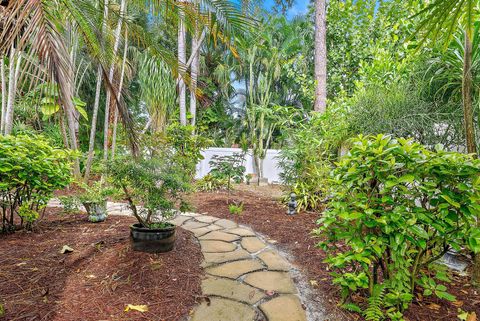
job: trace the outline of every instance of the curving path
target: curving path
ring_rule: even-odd
[[[206,300],[196,307],[191,315],[190,321],[307,321],[306,314],[299,297],[297,288],[290,273],[292,266],[267,242],[260,236],[248,227],[239,225],[232,221],[211,216],[189,213],[178,214],[171,222],[192,232],[199,241],[204,258],[202,266],[207,274],[201,285]],[[108,203],[107,209],[110,215],[132,215],[124,203]],[[62,206],[57,200],[52,200],[48,206]]]
[[[306,321],[306,314],[299,299],[297,289],[289,272],[292,267],[272,246],[265,242],[253,231],[232,221],[209,216],[192,213],[185,213],[178,216],[170,222],[194,233],[199,241],[204,258],[202,265],[207,275],[206,279],[202,283],[202,292],[208,299],[196,307],[191,317],[191,321],[255,321],[259,320],[278,321]]]

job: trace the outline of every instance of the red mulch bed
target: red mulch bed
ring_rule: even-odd
[[[316,226],[315,222],[318,218],[318,214],[312,213],[301,213],[293,217],[286,215],[286,208],[277,201],[258,192],[236,191],[229,196],[226,192],[210,193],[196,193],[189,198],[191,202],[199,213],[206,213],[218,217],[226,218],[250,226],[255,230],[278,242],[278,246],[292,255],[296,264],[310,280],[315,280],[313,288],[316,298],[313,298],[315,304],[325,305],[332,320],[361,320],[361,316],[338,309],[337,304],[341,298],[339,288],[331,284],[332,279],[326,265],[322,262],[325,258],[325,252],[314,246],[318,242],[310,233]],[[431,297],[425,298],[420,302],[414,302],[405,314],[405,319],[413,321],[422,321],[457,320],[458,308],[471,312],[475,312],[480,317],[480,294],[470,285],[467,277],[454,276],[453,281],[449,286],[449,292],[457,296],[457,301],[453,303]],[[227,200],[244,203],[244,212],[240,215],[233,215],[229,213]]]
[[[175,250],[162,254],[151,254],[132,251],[129,239],[129,225],[135,221],[129,217],[110,216],[106,222],[93,224],[87,221],[85,215],[60,215],[61,210],[48,208],[46,217],[33,233],[20,231],[14,234],[0,236],[0,303],[4,305],[6,312],[5,320],[49,320],[63,321],[76,320],[186,320],[190,312],[201,296],[200,284],[203,273],[200,267],[202,256],[199,246],[191,233],[178,228]],[[148,306],[149,312],[124,311],[127,304]],[[70,246],[75,251],[67,254],[59,254],[64,245]]]

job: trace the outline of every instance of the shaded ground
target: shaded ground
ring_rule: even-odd
[[[49,209],[46,218],[34,233],[18,232],[14,234],[0,237],[0,302],[5,306],[6,312],[5,320],[54,320],[58,321],[83,320],[183,320],[201,298],[200,282],[203,273],[200,267],[202,256],[199,246],[191,233],[181,229],[177,229],[176,249],[166,254],[150,254],[132,251],[129,242],[129,225],[135,221],[129,217],[110,216],[106,222],[94,224],[87,222],[84,215],[73,215],[59,216],[60,209]],[[135,311],[124,312],[126,304],[147,305],[150,311],[142,313]],[[76,251],[68,254],[59,254],[64,244],[71,247]]]
[[[226,218],[242,224],[249,225],[255,230],[278,242],[277,246],[291,254],[295,263],[309,279],[314,292],[313,304],[327,304],[327,309],[333,316],[330,320],[357,320],[362,319],[357,315],[351,314],[337,307],[340,297],[339,289],[331,284],[331,278],[326,264],[322,263],[325,258],[325,253],[314,246],[318,242],[309,234],[316,226],[315,222],[318,217],[316,213],[302,213],[293,217],[286,215],[286,208],[282,206],[275,199],[278,195],[275,190],[254,188],[253,192],[244,186],[230,195],[224,192],[212,193],[196,193],[189,198],[198,213],[206,213],[218,217]],[[453,281],[449,286],[451,293],[457,296],[457,301],[453,303],[431,297],[425,298],[412,304],[410,308],[405,314],[405,318],[411,321],[458,320],[457,316],[459,308],[469,312],[475,311],[480,316],[480,294],[470,285],[467,277],[454,276]],[[229,213],[227,201],[243,202],[244,208],[242,215],[233,215]]]

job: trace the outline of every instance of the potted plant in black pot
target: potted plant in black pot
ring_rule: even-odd
[[[161,156],[145,159],[126,157],[117,159],[109,163],[108,168],[109,177],[114,186],[122,190],[132,212],[138,222],[130,227],[133,250],[158,253],[172,250],[175,242],[175,226],[167,221],[175,215],[177,205],[181,207],[184,203],[180,195],[190,187],[188,175],[180,164],[165,153]]]
[[[84,190],[84,192],[77,196],[79,202],[84,206],[87,213],[89,221],[94,223],[101,222],[105,221],[108,215],[107,210],[107,201],[108,197],[113,195],[115,192],[114,188],[108,186],[104,183],[99,181],[100,182],[94,182],[91,186],[86,184],[80,185]]]

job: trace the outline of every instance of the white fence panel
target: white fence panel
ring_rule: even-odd
[[[208,148],[201,152],[204,158],[204,159],[199,162],[196,167],[196,178],[199,179],[210,173],[210,167],[209,163],[214,155],[223,156],[232,155],[235,153],[242,153],[241,148]],[[278,183],[280,179],[281,168],[278,166],[280,150],[268,149],[263,164],[264,178],[268,179],[268,183]],[[244,165],[246,169],[246,174],[257,174],[254,165],[254,159],[251,150],[248,150],[245,159]]]

